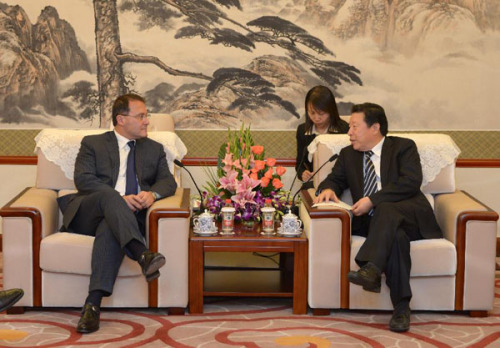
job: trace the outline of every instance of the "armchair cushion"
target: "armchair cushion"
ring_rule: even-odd
[[[66,232],[59,232],[52,234],[41,241],[40,250],[40,266],[43,271],[84,275],[91,275],[91,259],[94,237]],[[118,274],[119,277],[134,276],[141,276],[142,272],[138,263],[125,256]]]
[[[411,277],[438,276],[451,276],[455,275],[457,266],[456,261],[456,249],[454,244],[443,238],[438,239],[431,239],[415,241],[411,242],[410,247],[410,251],[412,262]],[[356,270],[359,268],[354,259],[365,240],[365,237],[356,236],[352,236],[351,243],[351,257],[350,270]]]

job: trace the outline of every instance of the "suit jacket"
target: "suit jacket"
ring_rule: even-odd
[[[415,143],[411,140],[406,138],[387,136],[383,144],[380,164],[381,190],[369,196],[376,210],[377,205],[383,202],[399,202],[404,200],[410,202],[415,212],[420,232],[424,238],[441,238],[442,234],[436,221],[432,208],[420,189],[422,181],[422,171],[420,159]],[[319,191],[330,187],[339,198],[343,191],[349,187],[354,203],[363,197],[363,152],[357,151],[351,146],[344,147],[340,152],[339,157],[331,172],[319,186]],[[353,218],[352,229],[354,231],[365,226],[369,218],[366,214],[362,216]]]
[[[112,130],[103,134],[87,136],[82,139],[81,146],[75,164],[74,180],[78,193],[74,195],[68,195],[59,200],[59,204],[64,215],[63,224],[67,227],[77,212],[81,202],[85,195],[102,190],[114,190],[118,178],[120,161],[117,138]],[[136,171],[139,185],[142,191],[155,191],[163,197],[174,195],[177,185],[169,170],[163,145],[148,138],[144,138],[136,140]]]

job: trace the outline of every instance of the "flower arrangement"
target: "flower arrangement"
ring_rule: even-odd
[[[286,197],[281,178],[286,171],[285,167],[277,166],[275,158],[265,158],[264,146],[255,145],[249,128],[245,128],[243,124],[239,131],[232,132],[228,129],[228,141],[221,145],[218,155],[217,173],[209,173],[210,180],[205,186],[206,190],[203,194],[203,204],[213,214],[220,216],[220,210],[225,204],[226,199],[231,199],[231,204],[236,210],[235,221],[259,221],[261,208],[265,206],[265,198],[271,199],[271,204],[275,207],[278,214],[282,214],[286,207]]]

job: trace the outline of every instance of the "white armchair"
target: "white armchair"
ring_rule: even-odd
[[[433,205],[437,220],[444,234],[444,238],[411,242],[412,267],[410,280],[413,296],[410,305],[414,310],[446,310],[469,311],[471,315],[485,315],[493,307],[496,247],[496,223],[499,215],[462,191],[456,191],[454,174],[455,160],[459,152],[449,137],[436,134],[406,134],[415,140],[420,154],[424,173],[424,185],[422,189]],[[326,314],[333,308],[354,309],[392,309],[388,288],[383,278],[381,294],[363,291],[361,287],[349,284],[346,273],[359,268],[353,259],[364,241],[363,237],[351,236],[351,217],[347,211],[330,207],[312,208],[313,189],[302,192],[303,203],[300,212],[309,241],[308,303],[314,314]],[[310,148],[313,153],[313,164],[316,169],[349,142],[345,135],[319,136]],[[320,170],[315,180],[315,187],[330,173],[333,163]],[[347,191],[342,199],[348,203],[351,199]]]
[[[61,225],[62,217],[56,201],[57,197],[74,191],[74,185],[67,172],[73,173],[64,163],[45,154],[51,152],[50,138],[43,141],[39,138],[37,150],[38,158],[36,185],[23,191],[0,210],[0,214],[3,218],[3,280],[5,288],[23,288],[25,295],[10,312],[22,312],[25,307],[80,307],[85,299],[88,291],[91,253],[94,237],[58,231]],[[160,252],[166,256],[166,265],[162,269],[160,278],[149,283],[145,281],[139,265],[126,257],[121,266],[113,295],[103,299],[102,307],[165,307],[176,313],[183,313],[188,301],[188,246],[190,209],[189,204],[189,190],[178,188],[175,195],[155,202],[148,211],[146,236],[151,250]],[[182,158],[187,150],[174,133],[160,132],[151,132],[150,137],[163,143],[170,163],[175,157]],[[76,145],[63,151],[62,157],[69,156],[71,160],[65,159],[65,163],[73,162],[79,147],[79,141],[89,131],[76,131],[50,130],[50,132],[66,132],[63,137],[77,137],[72,140]],[[48,147],[40,146],[44,141],[48,141]]]

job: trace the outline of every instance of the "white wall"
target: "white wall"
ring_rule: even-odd
[[[466,191],[480,201],[488,206],[495,211],[500,212],[500,168],[457,168],[456,172],[457,188]],[[26,187],[34,185],[36,174],[36,166],[32,165],[0,165],[0,181],[1,185],[0,196],[0,206],[4,205]],[[187,167],[191,172],[201,190],[206,181],[206,174],[203,167]],[[188,174],[183,169],[182,174],[182,186],[190,188],[192,194],[196,194],[197,192]],[[289,167],[283,177],[284,187],[288,190],[295,174],[294,168]],[[292,194],[296,192],[300,187],[300,183],[296,181],[292,190]],[[497,233],[500,237],[500,222],[497,229]]]

